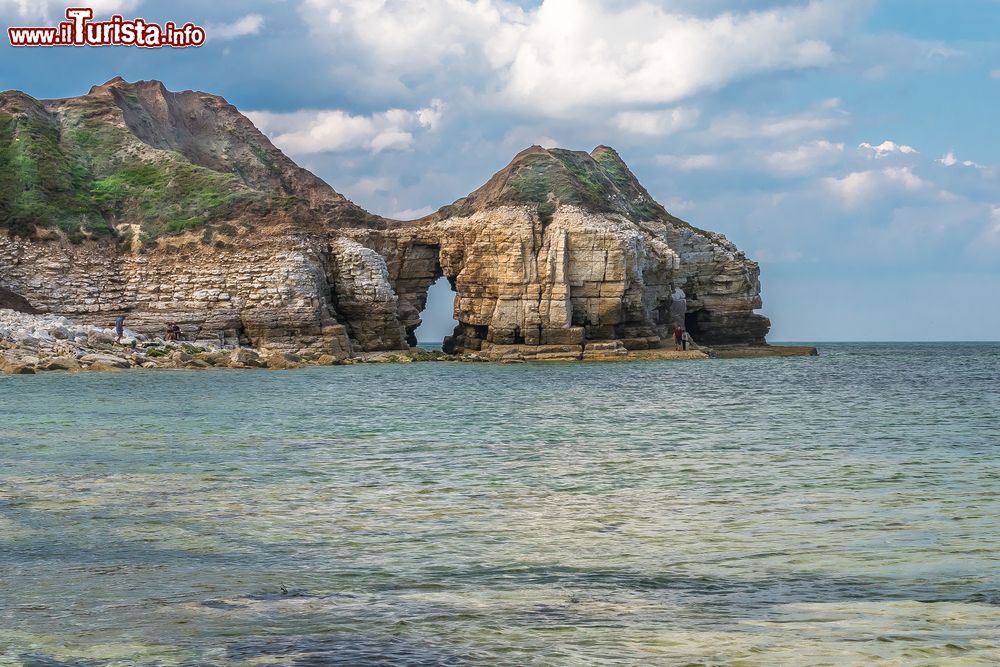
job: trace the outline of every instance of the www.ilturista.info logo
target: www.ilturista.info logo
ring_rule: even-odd
[[[53,27],[9,27],[7,31],[11,46],[19,47],[88,46],[134,46],[147,48],[173,47],[178,48],[202,46],[207,38],[204,28],[189,22],[179,27],[173,22],[166,22],[163,26],[137,18],[128,21],[119,15],[113,15],[108,21],[93,21],[93,10],[89,8],[68,8],[65,12],[66,20]]]

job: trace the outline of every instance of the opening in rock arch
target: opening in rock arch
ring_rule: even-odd
[[[442,276],[433,283],[428,290],[427,303],[421,314],[421,324],[414,332],[419,347],[430,349],[439,349],[445,336],[451,335],[458,324],[453,318],[455,294],[446,278]]]

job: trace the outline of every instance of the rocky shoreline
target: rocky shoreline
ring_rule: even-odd
[[[0,372],[8,374],[31,374],[44,371],[116,371],[134,368],[261,368],[284,369],[308,364],[332,365],[341,361],[330,355],[306,357],[279,351],[266,352],[244,347],[231,347],[204,341],[178,342],[146,337],[127,328],[119,344],[112,329],[76,323],[60,316],[28,314],[0,308]]]
[[[280,351],[218,345],[209,341],[177,342],[148,337],[127,329],[120,343],[116,343],[113,329],[75,323],[61,316],[23,313],[0,308],[0,374],[32,374],[49,371],[120,371],[134,368],[163,369],[255,368],[281,370],[311,366],[327,366],[360,363],[401,363],[433,361],[517,363],[536,361],[632,361],[662,359],[693,359],[816,355],[816,348],[758,346],[745,348],[705,349],[678,351],[672,348],[629,350],[618,340],[588,342],[582,345],[486,345],[476,353],[451,354],[414,348],[408,350],[365,353],[342,358],[331,355],[301,355]]]

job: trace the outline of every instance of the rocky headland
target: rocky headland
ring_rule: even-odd
[[[83,367],[94,368],[93,354],[117,355],[133,366],[265,365],[272,368],[303,363],[420,357],[412,350],[429,286],[443,275],[455,292],[454,314],[460,325],[444,344],[447,355],[492,360],[615,358],[641,352],[670,356],[673,327],[684,326],[702,348],[753,349],[756,355],[768,354],[768,320],[754,311],[761,306],[758,265],[721,235],[699,229],[671,215],[648,194],[614,150],[603,145],[589,153],[531,146],[472,194],[416,221],[396,221],[367,213],[286,157],[235,108],[220,97],[198,92],[169,92],[157,81],[126,82],[118,77],[80,97],[41,101],[17,91],[0,94],[0,297],[4,367],[27,368],[13,358],[74,359]],[[131,338],[127,349],[105,348],[108,325],[120,314],[127,315]],[[180,326],[184,343],[155,342],[171,322]],[[257,356],[253,364],[232,360],[237,354]],[[26,341],[40,341],[43,358]],[[154,345],[164,355],[145,352]]]

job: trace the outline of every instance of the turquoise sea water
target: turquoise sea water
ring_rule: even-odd
[[[998,344],[904,345],[830,344],[815,358],[614,363],[522,364],[425,363],[317,368],[293,371],[166,371],[0,377],[0,664],[40,666],[209,665],[991,665],[1000,662],[1000,352]]]

